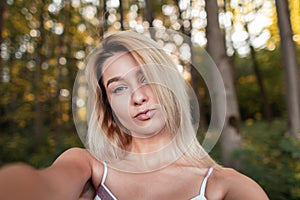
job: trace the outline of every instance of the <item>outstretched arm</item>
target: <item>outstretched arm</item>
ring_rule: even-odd
[[[61,154],[51,166],[42,170],[37,170],[30,166],[23,164],[14,164],[3,167],[0,171],[0,199],[8,199],[21,200],[25,199],[62,200],[78,200],[82,193],[82,192],[92,176],[99,175],[101,172],[93,172],[93,165],[98,162],[91,156],[89,152],[83,149],[76,148],[72,148]],[[102,165],[99,164],[98,170],[101,171]]]

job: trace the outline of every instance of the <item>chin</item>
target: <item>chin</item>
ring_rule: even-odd
[[[132,135],[133,137],[142,138],[148,138],[157,136],[162,135],[166,132],[165,124],[162,126],[152,126],[154,125],[145,127],[139,127],[140,130],[139,131],[135,131]]]

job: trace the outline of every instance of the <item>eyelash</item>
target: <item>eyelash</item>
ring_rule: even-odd
[[[140,82],[143,83],[147,83],[147,81],[145,77],[143,76],[142,75]]]
[[[126,86],[120,86],[116,87],[113,91],[113,93],[118,94],[116,93],[120,93],[124,91],[124,89],[128,89],[128,87]],[[120,92],[120,90],[121,90],[121,91]]]
[[[122,93],[124,90],[128,89],[128,86],[118,86],[111,92],[115,94]],[[144,84],[147,83],[147,78],[146,80],[145,76],[142,76],[140,79],[140,83]]]

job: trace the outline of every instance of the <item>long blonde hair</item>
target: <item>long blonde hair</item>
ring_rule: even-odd
[[[123,131],[119,124],[114,119],[112,110],[107,99],[106,93],[101,78],[103,65],[106,59],[118,52],[128,52],[140,65],[142,70],[148,82],[154,83],[153,90],[157,97],[159,102],[163,107],[167,114],[167,122],[166,126],[173,135],[173,139],[178,150],[182,152],[182,155],[194,163],[201,163],[207,166],[212,166],[216,164],[205,151],[201,146],[196,137],[196,131],[192,123],[191,111],[186,83],[178,71],[176,65],[171,58],[157,43],[146,36],[130,31],[124,31],[109,36],[103,40],[101,46],[94,51],[88,59],[86,70],[86,76],[88,83],[89,92],[88,105],[88,131],[86,140],[88,149],[100,160],[108,162],[112,162],[119,159],[122,159],[124,152],[132,140],[131,136]]]

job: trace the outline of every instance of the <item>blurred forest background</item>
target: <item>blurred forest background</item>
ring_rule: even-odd
[[[198,62],[197,49],[205,48],[214,60],[221,72],[226,87],[228,111],[224,129],[220,139],[211,154],[220,164],[233,167],[255,179],[266,191],[271,199],[300,199],[300,89],[299,85],[300,39],[300,0],[151,0],[0,0],[0,43],[1,47],[0,70],[0,166],[10,162],[22,161],[39,168],[50,165],[61,152],[73,146],[83,146],[76,132],[72,112],[72,90],[77,71],[84,68],[84,60],[87,55],[101,40],[106,33],[122,30],[134,30],[142,33],[150,26],[161,30],[170,29],[188,35],[191,39],[187,41],[182,38],[173,39],[162,32],[155,32],[149,35],[167,49],[175,50],[179,52],[182,71],[186,79],[191,82],[200,100],[201,119],[199,132],[205,131],[209,123],[210,109],[210,98],[204,83],[189,66],[190,61]],[[79,97],[73,104],[80,110],[84,103]]]

